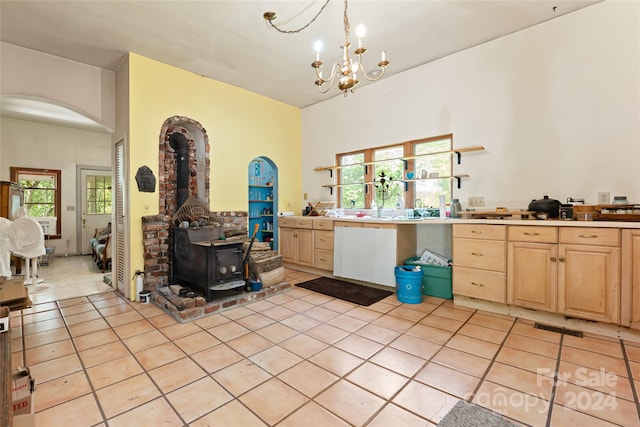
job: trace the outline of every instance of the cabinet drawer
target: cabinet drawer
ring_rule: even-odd
[[[455,266],[453,268],[453,294],[460,295],[502,303],[506,303],[506,273],[495,272]]]
[[[508,240],[513,241],[533,242],[544,243],[557,243],[558,239],[558,231],[557,227],[529,226],[508,226]]]
[[[502,272],[506,272],[506,242],[498,241],[470,239],[462,239],[458,238],[453,240],[453,255],[452,257],[454,265],[477,268]]]
[[[395,229],[397,228],[396,224],[382,223],[367,223],[362,225],[364,228],[385,229]]]
[[[308,218],[294,218],[294,224],[295,228],[312,229],[313,225],[313,223],[312,219]]]
[[[325,270],[333,270],[333,250],[318,249],[316,248],[314,252],[314,267]]]
[[[506,226],[498,225],[476,224],[453,224],[452,236],[455,238],[457,237],[475,239],[502,240],[506,240]]]
[[[290,217],[281,217],[279,218],[278,219],[278,223],[280,227],[286,227],[293,228],[295,225],[294,218]]]
[[[330,231],[314,230],[314,248],[317,249],[333,250],[334,238],[334,231]]]
[[[312,224],[313,222],[313,229],[322,230],[332,230],[333,228],[333,222],[335,222],[331,219],[313,219]]]
[[[363,223],[359,222],[343,221],[335,221],[334,223],[334,227],[344,227],[348,228],[357,227],[363,227]]]
[[[559,243],[572,244],[592,245],[605,246],[620,246],[620,233],[619,229],[609,228],[573,227],[564,227],[560,229],[559,238]]]

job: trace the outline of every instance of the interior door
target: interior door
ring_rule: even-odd
[[[101,229],[107,226],[112,217],[111,212],[111,200],[112,190],[110,169],[82,169],[80,174],[81,186],[81,209],[82,214],[81,229],[81,255],[92,254],[90,240],[94,235],[96,229]],[[109,199],[105,203],[105,196]]]

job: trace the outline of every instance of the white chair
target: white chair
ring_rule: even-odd
[[[37,258],[46,254],[44,235],[42,228],[39,222],[30,217],[23,216],[15,219],[11,225],[9,236],[10,249],[12,253],[26,259],[25,285],[37,283]],[[30,276],[30,263],[32,266],[31,279]]]

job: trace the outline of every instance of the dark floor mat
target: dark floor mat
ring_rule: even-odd
[[[497,413],[485,408],[466,401],[459,401],[442,420],[438,423],[438,427],[515,427],[515,425]]]
[[[393,294],[393,292],[366,286],[351,283],[331,278],[322,277],[295,285],[300,287],[356,304],[368,306],[381,300]]]

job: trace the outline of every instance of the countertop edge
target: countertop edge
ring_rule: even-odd
[[[414,219],[390,219],[372,217],[368,218],[314,216],[287,216],[286,218],[298,219],[302,218],[309,219],[325,219],[337,221],[358,222],[369,224],[379,223],[384,224],[411,225],[448,224],[485,224],[506,225],[541,226],[584,227],[632,229],[640,229],[640,222],[628,221],[584,221],[566,220],[504,219],[481,219],[449,218],[444,219],[436,218]]]

